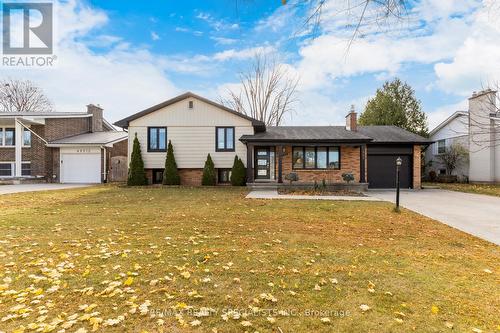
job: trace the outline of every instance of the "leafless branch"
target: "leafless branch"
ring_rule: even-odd
[[[41,89],[32,82],[28,80],[20,80],[6,79],[0,81],[0,112],[49,112],[54,110],[51,102],[45,95]]]
[[[221,103],[239,112],[264,122],[267,125],[279,125],[284,121],[284,116],[292,112],[294,105],[297,101],[296,94],[296,89],[299,81],[297,77],[289,72],[286,67],[275,60],[269,60],[264,54],[257,54],[249,70],[239,74],[240,82],[240,91],[228,90],[228,98],[220,98]]]

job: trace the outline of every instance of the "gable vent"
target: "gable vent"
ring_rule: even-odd
[[[188,101],[188,107],[189,109],[193,109],[194,105],[194,102],[192,101]]]

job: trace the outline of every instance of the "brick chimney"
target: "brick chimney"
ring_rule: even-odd
[[[91,123],[91,132],[102,132],[103,130],[103,109],[98,105],[91,104],[87,105],[87,113],[92,114]]]
[[[357,129],[357,114],[355,111],[355,106],[353,105],[351,105],[351,109],[347,116],[346,117],[346,130],[352,131],[356,131]]]

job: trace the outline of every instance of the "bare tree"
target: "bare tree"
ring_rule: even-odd
[[[248,71],[239,73],[241,89],[237,90],[228,90],[229,98],[220,98],[221,103],[239,112],[261,121],[268,125],[273,125],[277,126],[281,124],[285,115],[293,111],[294,104],[297,102],[296,94],[296,90],[299,79],[287,69],[285,65],[279,63],[275,60],[269,60],[264,54],[257,54]]]
[[[468,150],[461,145],[457,143],[453,143],[452,145],[446,148],[445,152],[437,156],[440,162],[442,162],[446,169],[447,175],[452,175],[453,171],[459,167],[468,160]]]
[[[32,81],[26,80],[19,80],[8,79],[0,81],[0,112],[48,112],[53,111],[53,105],[43,92],[42,89],[35,85]]]

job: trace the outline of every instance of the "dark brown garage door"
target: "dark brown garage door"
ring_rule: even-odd
[[[370,188],[396,188],[396,160],[398,155],[369,155],[368,156],[368,180]],[[412,160],[411,155],[399,155],[402,158],[402,165],[400,169],[400,184],[401,188],[412,188]]]

